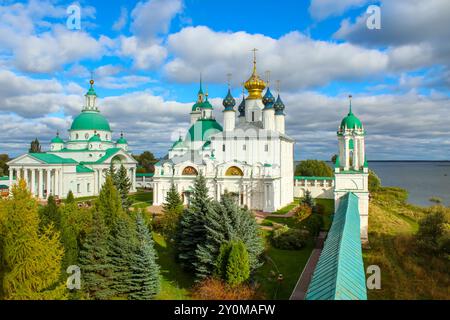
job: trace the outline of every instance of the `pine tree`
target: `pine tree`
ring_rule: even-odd
[[[65,203],[60,210],[61,216],[60,222],[61,232],[61,241],[65,249],[65,252],[62,265],[62,269],[64,274],[68,266],[76,264],[78,260],[79,250],[78,238],[78,234],[76,224],[72,223],[73,219],[76,219],[79,215],[79,210],[80,210],[75,202],[72,191],[70,191],[66,199]]]
[[[91,229],[86,238],[81,249],[79,261],[82,275],[82,290],[86,293],[88,298],[97,299],[110,299],[114,292],[111,289],[112,274],[108,256],[108,229],[100,211],[95,211],[93,217]]]
[[[114,295],[127,296],[131,289],[131,278],[132,272],[131,270],[133,262],[135,249],[137,244],[135,227],[130,219],[131,218],[120,217],[117,221],[108,240],[108,248],[109,250],[108,255],[111,266],[112,278],[111,290],[114,290]]]
[[[119,194],[114,184],[111,176],[107,175],[105,182],[103,185],[96,203],[96,209],[104,219],[107,227],[111,230],[118,218],[124,214]]]
[[[234,287],[241,284],[249,278],[250,274],[249,258],[246,246],[244,244],[241,240],[237,242],[232,242],[231,249],[229,253],[227,266],[226,269],[226,279],[227,283]]]
[[[52,223],[55,227],[56,229],[60,230],[61,224],[61,214],[58,206],[56,203],[55,199],[51,194],[48,198],[46,206],[43,207],[40,211],[41,227],[44,228],[48,225]]]
[[[161,223],[163,234],[170,237],[174,235],[175,233],[184,209],[182,200],[173,183],[172,183],[171,187],[168,192],[165,201],[163,205],[163,215],[161,219]]]
[[[2,202],[3,212],[1,221],[2,225],[2,259],[3,287],[4,299],[62,299],[66,298],[64,283],[58,282],[60,276],[61,262],[64,252],[59,240],[59,233],[51,226],[47,226],[40,232],[38,209],[36,201],[27,189],[25,181],[21,179],[18,185],[12,186],[12,198]]]
[[[123,209],[126,211],[130,208],[131,204],[131,200],[129,198],[129,194],[132,184],[130,181],[129,177],[128,177],[126,168],[122,165],[121,166],[115,175],[115,184],[120,194],[121,201]]]
[[[247,210],[239,208],[230,194],[224,194],[220,203],[212,206],[212,210],[203,215],[205,232],[206,237],[203,242],[199,243],[196,253],[196,274],[198,278],[204,278],[213,274],[217,268],[217,261],[222,244],[228,241],[242,241],[247,249],[249,257],[250,270],[253,271],[261,265],[259,258],[264,249],[259,227],[253,215]]]
[[[75,199],[72,191],[70,189],[66,198],[65,203],[74,203],[75,201]]]
[[[301,201],[301,203],[306,205],[313,209],[314,206],[314,199],[313,199],[310,191],[308,189],[305,193],[304,197]]]
[[[198,260],[196,252],[198,246],[206,241],[205,217],[212,211],[212,201],[208,195],[208,189],[206,185],[206,180],[203,175],[199,175],[196,179],[194,184],[194,188],[189,207],[184,212],[181,218],[178,230],[177,241],[178,257],[182,266],[187,269],[193,271],[195,270]]]
[[[138,245],[136,249],[132,267],[133,274],[132,275],[132,293],[130,294],[130,298],[136,300],[146,300],[151,299],[160,291],[159,274],[159,267],[156,262],[157,256],[151,235],[141,214],[138,214],[136,218],[136,230],[138,242]]]

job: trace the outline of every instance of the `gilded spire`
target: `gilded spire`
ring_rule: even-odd
[[[256,48],[252,50],[253,52],[253,71],[251,76],[245,83],[245,88],[248,90],[249,94],[248,99],[262,99],[262,91],[265,89],[266,85],[265,81],[260,78],[257,73],[256,62],[256,53],[257,49]]]

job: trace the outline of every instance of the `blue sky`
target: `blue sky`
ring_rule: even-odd
[[[354,113],[364,122],[367,133],[366,151],[369,159],[450,159],[450,101],[449,96],[450,74],[450,33],[450,2],[443,0],[384,0],[238,1],[176,0],[63,2],[65,1],[0,1],[0,125],[0,152],[15,156],[27,150],[30,141],[37,136],[45,146],[58,129],[64,138],[73,118],[80,111],[90,74],[93,70],[97,93],[101,96],[100,109],[109,118],[116,135],[123,131],[135,152],[149,150],[162,157],[173,141],[188,128],[190,106],[194,102],[201,71],[217,116],[221,120],[221,99],[226,93],[226,74],[231,72],[233,93],[237,98],[242,95],[241,83],[251,74],[252,48],[258,48],[258,70],[261,75],[270,69],[272,84],[280,79],[281,94],[286,105],[288,133],[296,139],[296,159],[313,158],[328,159],[336,152],[337,144],[335,130],[348,109],[347,94],[353,94]],[[81,8],[81,30],[68,30],[66,8],[72,4]],[[381,16],[381,30],[370,30],[365,26],[369,15],[366,11],[370,5],[379,5]]]

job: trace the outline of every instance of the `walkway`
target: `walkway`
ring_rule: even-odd
[[[310,256],[306,265],[303,270],[295,287],[290,297],[290,300],[304,300],[310,283],[315,269],[320,257],[324,244],[327,234],[327,232],[320,232],[316,242],[316,246],[313,250]]]

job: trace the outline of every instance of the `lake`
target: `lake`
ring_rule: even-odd
[[[442,199],[444,204],[450,207],[450,161],[369,161],[369,168],[375,171],[380,178],[383,186],[394,186],[401,187],[409,191],[409,203],[425,206],[433,204],[428,200],[432,197],[438,197]],[[328,165],[332,166],[331,161]]]

